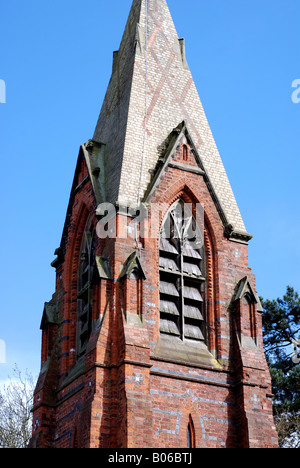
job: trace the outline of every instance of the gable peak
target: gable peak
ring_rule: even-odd
[[[187,126],[193,145],[187,143],[188,159],[190,155],[188,146],[193,148],[194,159],[189,162],[201,174],[206,174],[210,181],[211,186],[218,199],[221,210],[224,214],[224,224],[233,226],[229,236],[233,237],[232,232],[245,233],[245,227],[204,111],[192,76],[186,61],[184,41],[179,39],[167,4],[166,0],[133,0],[129,15],[119,50],[114,55],[113,71],[93,138],[93,140],[102,142],[105,146],[105,164],[106,184],[109,188],[106,201],[119,204],[128,203],[135,206],[149,196],[149,190],[159,163],[165,159],[161,149],[167,137],[178,124],[184,121],[183,126],[177,130],[184,133],[183,127]]]

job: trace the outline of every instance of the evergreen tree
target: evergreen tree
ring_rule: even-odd
[[[281,447],[289,448],[292,447],[299,447],[300,419],[300,364],[296,364],[291,360],[294,353],[294,347],[292,341],[300,338],[300,299],[299,295],[292,287],[288,286],[286,293],[283,297],[276,300],[262,300],[264,312],[263,317],[264,348],[272,379],[272,385],[274,396],[274,415],[277,428],[279,435],[279,443]]]
[[[300,299],[299,295],[292,287],[288,286],[286,293],[282,299],[262,301],[264,312],[263,317],[264,347],[273,382],[273,391],[275,396],[274,405],[278,410],[289,409],[295,411],[300,411],[300,365],[296,365],[292,360],[294,349],[291,342],[299,337],[300,331]]]

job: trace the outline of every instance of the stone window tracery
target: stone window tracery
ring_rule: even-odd
[[[160,296],[160,334],[170,336],[182,341],[191,340],[199,342],[206,342],[206,335],[204,298],[205,294],[205,250],[203,244],[201,231],[189,206],[179,199],[170,209],[163,223],[160,235],[159,250]]]
[[[79,260],[78,277],[78,287],[77,310],[77,358],[84,354],[92,328],[92,309],[93,275],[95,263],[95,236],[93,224],[88,222],[83,236]]]

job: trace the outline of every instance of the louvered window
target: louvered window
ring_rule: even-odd
[[[77,357],[80,357],[85,352],[89,337],[90,337],[92,324],[92,283],[95,260],[94,235],[94,231],[92,225],[87,225],[82,242],[79,263],[78,281],[77,320]]]
[[[163,224],[160,237],[159,250],[160,292],[160,335],[167,335],[184,340],[205,341],[205,316],[204,303],[205,281],[205,264],[202,234],[192,213],[183,202],[179,201],[172,206]]]

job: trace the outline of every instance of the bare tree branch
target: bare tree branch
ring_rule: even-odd
[[[32,428],[32,417],[31,412],[33,401],[34,385],[34,380],[31,374],[27,372],[23,375],[16,365],[13,371],[13,377],[9,377],[9,382],[0,393],[0,448],[27,448],[30,439]]]

